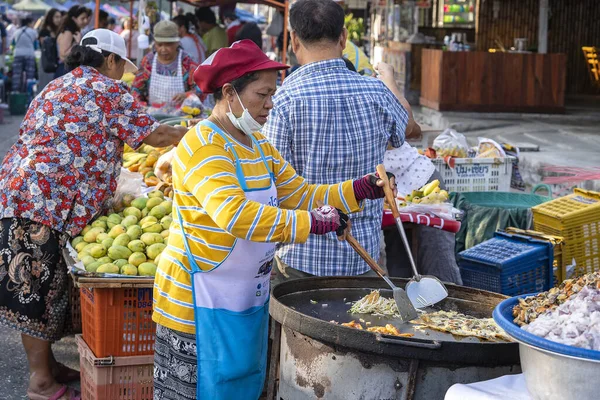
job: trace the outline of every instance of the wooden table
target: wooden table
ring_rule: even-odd
[[[510,53],[468,52],[454,52],[431,49],[423,49],[422,54],[421,95],[420,101],[421,105],[440,111],[512,112],[557,113],[564,113],[566,69],[566,54]]]

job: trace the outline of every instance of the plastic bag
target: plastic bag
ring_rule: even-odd
[[[155,165],[154,173],[161,181],[166,181],[166,176],[172,174],[172,168],[171,164],[174,156],[176,148],[173,149],[164,154],[160,156]]]
[[[461,210],[455,208],[452,203],[426,204],[420,204],[408,203],[404,206],[398,208],[400,212],[412,212],[422,214],[431,214],[443,219],[450,220],[459,220],[462,214]]]
[[[201,114],[203,109],[203,104],[198,96],[194,94],[189,94],[186,98],[181,105],[180,109],[182,114],[188,115],[197,116]]]
[[[121,171],[112,203],[112,209],[117,212],[121,211],[124,208],[123,203],[124,196],[128,196],[132,199],[143,195],[143,188],[146,187],[141,174],[135,172],[131,172],[123,167]]]
[[[477,153],[476,158],[505,158],[506,154],[501,145],[491,139],[483,138],[478,138],[479,144]]]
[[[465,136],[452,129],[447,129],[435,139],[433,143],[433,148],[436,152],[438,157],[442,158],[448,156],[460,158],[467,158],[469,147]]]

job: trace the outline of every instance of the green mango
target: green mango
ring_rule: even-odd
[[[103,240],[101,244],[106,248],[108,249],[109,248],[112,246],[115,239],[111,238],[112,237],[107,237],[107,238]]]
[[[133,240],[126,246],[133,252],[144,252],[146,247],[145,243],[143,241],[139,240]]]
[[[122,246],[126,247],[129,243],[131,240],[131,239],[127,233],[122,233],[124,234],[120,234],[115,240],[114,239],[113,246]]]
[[[147,256],[151,259],[155,259],[166,247],[166,245],[162,243],[157,243],[150,245],[146,250],[146,252]]]
[[[121,223],[124,227],[128,228],[137,224],[138,222],[138,218],[135,216],[131,215],[124,218]]]
[[[126,264],[121,267],[120,273],[124,275],[129,275],[134,276],[138,275],[138,272],[137,267],[131,264]]]
[[[138,274],[141,276],[155,276],[156,274],[157,267],[154,263],[147,262],[140,264],[138,267]]]
[[[107,254],[107,249],[101,244],[95,244],[91,247],[89,251],[91,256],[97,259],[97,258],[101,258]]]
[[[97,227],[105,229],[107,229],[107,223],[105,221],[97,220],[92,223],[92,227]]]
[[[152,216],[146,216],[139,221],[139,225],[142,226],[147,223],[150,222],[157,223],[158,221],[158,219],[156,217]]]
[[[146,207],[146,202],[147,204],[148,199],[144,197],[141,197],[137,198],[131,202],[131,206],[136,208],[141,211],[142,210]]]
[[[159,198],[164,199],[164,193],[159,190],[155,190],[149,193],[148,194],[148,198]]]
[[[165,209],[162,205],[159,205],[152,208],[149,213],[149,216],[153,216],[159,220],[161,219],[167,215],[167,213]]]
[[[99,263],[100,261],[102,265],[103,264],[112,263],[113,261],[110,257],[106,256],[104,257],[102,257],[97,260]]]
[[[122,246],[113,244],[108,250],[108,256],[113,260],[124,259],[128,259],[129,257],[132,253],[127,247]]]
[[[169,199],[165,200],[159,205],[162,206],[166,211],[166,215],[168,215],[172,213],[172,208],[173,202]]]
[[[163,202],[163,199],[159,197],[155,197],[153,198],[149,198],[149,199],[145,207],[149,209],[147,210],[151,210],[155,207],[159,205]]]
[[[124,226],[120,225],[115,225],[115,226],[111,228],[110,232],[108,233],[111,238],[115,239],[120,235],[124,233],[126,233],[126,229]]]
[[[105,273],[118,274],[120,270],[120,268],[116,265],[112,263],[108,263],[100,266],[96,269],[97,274],[98,273]]]
[[[128,207],[123,211],[123,215],[126,217],[133,216],[138,220],[142,218],[142,215],[141,210],[135,207]]]
[[[103,263],[99,261],[97,261],[85,266],[86,271],[91,272],[96,272],[98,267],[100,267]]]
[[[139,239],[143,232],[140,226],[139,225],[135,225],[128,228],[126,233],[127,233],[132,240],[134,240]]]
[[[140,240],[146,244],[148,246],[149,246],[156,243],[164,243],[164,239],[160,234],[156,233],[145,233],[141,235]]]
[[[72,240],[71,244],[73,248],[77,248],[75,247],[80,243],[84,241],[84,240],[83,236],[77,236]]]
[[[84,256],[81,260],[82,264],[83,262],[84,267],[86,267],[91,264],[97,261],[95,258],[89,255],[88,256]]]
[[[128,262],[128,260],[126,259],[119,259],[114,261],[113,260],[113,264],[117,265],[118,267],[122,267],[122,266],[127,264]]]
[[[132,253],[128,260],[129,264],[131,264],[137,267],[138,266],[143,263],[147,261],[147,258],[145,254],[141,252],[136,252]]]

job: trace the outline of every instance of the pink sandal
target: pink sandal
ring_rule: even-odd
[[[48,397],[39,394],[35,394],[28,391],[27,394],[30,400],[57,400],[61,399],[66,395],[68,396],[63,398],[67,400],[81,400],[81,393],[75,389],[69,387],[64,385],[55,393],[52,396]]]

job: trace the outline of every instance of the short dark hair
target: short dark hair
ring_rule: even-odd
[[[97,39],[93,37],[89,37],[82,40],[82,45],[74,45],[69,54],[65,59],[65,63],[70,69],[74,69],[80,66],[88,66],[96,68],[101,67],[104,63],[106,58],[113,54],[116,62],[119,62],[122,58],[117,54],[102,50],[101,53],[85,45],[97,44]]]
[[[239,94],[251,83],[259,79],[258,72],[252,72],[234,80],[230,83],[234,88],[237,92]],[[222,91],[222,87],[215,90],[213,96],[215,101],[219,101],[223,99]]]
[[[102,22],[107,22],[109,17],[109,15],[106,11],[102,10],[100,10],[99,13],[99,21]]]
[[[21,26],[24,27],[30,25],[33,21],[33,19],[29,17],[24,17],[26,18],[21,19]]]
[[[202,8],[197,8],[195,12],[197,18],[199,22],[203,22],[211,24],[216,24],[216,17],[214,13],[210,8],[211,7],[200,7]]]
[[[189,23],[188,25],[189,20],[183,15],[177,15],[179,16],[175,16],[172,20],[178,27],[184,27],[186,30],[186,32],[189,32]]]
[[[307,43],[315,43],[323,40],[334,41],[339,40],[344,28],[344,11],[342,7],[332,0],[299,0],[292,5],[289,13],[290,24],[292,29],[301,41]]]

